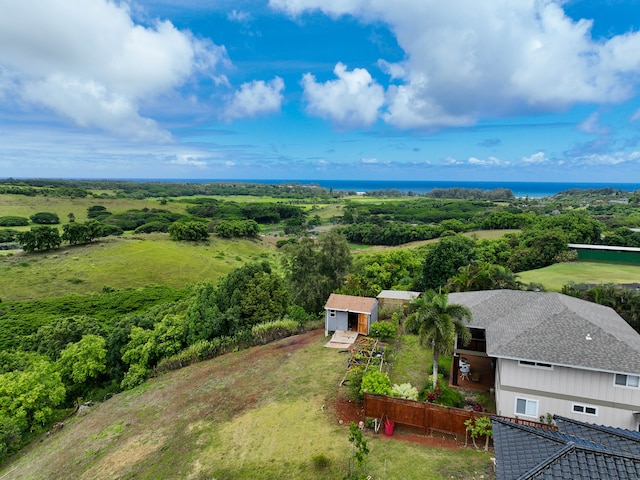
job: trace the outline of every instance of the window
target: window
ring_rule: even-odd
[[[553,369],[553,365],[546,363],[530,361],[520,360],[519,362],[519,366],[532,367],[548,369]]]
[[[637,388],[640,387],[640,377],[633,375],[615,374],[615,385],[631,387]]]
[[[521,398],[516,398],[516,404],[515,413],[521,415],[529,416],[537,418],[538,414],[538,400],[533,400]]]
[[[335,317],[336,315],[336,310],[334,310],[330,309],[329,312],[329,316],[331,317]]]
[[[578,404],[573,404],[572,409],[573,412],[589,415],[597,416],[597,409],[596,407]]]

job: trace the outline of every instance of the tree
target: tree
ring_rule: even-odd
[[[0,418],[5,416],[15,418],[22,430],[36,429],[50,420],[53,415],[53,408],[61,404],[65,400],[66,391],[59,372],[55,364],[43,359],[41,359],[30,366],[27,370],[10,372],[0,375]]]
[[[22,246],[23,250],[30,252],[38,250],[48,250],[59,247],[62,241],[58,229],[54,227],[42,226],[36,226],[25,232],[19,232],[16,236],[17,240]]]
[[[446,286],[447,292],[457,292],[502,289],[520,290],[521,285],[517,279],[517,275],[507,268],[499,265],[491,264],[484,262],[480,262],[458,268],[458,274],[449,279]]]
[[[205,223],[192,221],[190,222],[175,222],[170,225],[168,229],[171,240],[194,241],[201,241],[208,240],[209,236],[208,228]]]
[[[30,216],[31,221],[34,223],[44,225],[50,225],[59,224],[60,222],[58,215],[54,213],[48,212],[39,212]]]
[[[422,270],[422,276],[421,281],[418,287],[423,290],[432,289],[437,289],[444,287],[450,277],[454,276],[459,268],[470,264],[475,258],[475,254],[474,250],[475,244],[474,240],[468,238],[460,235],[443,238],[428,251],[425,257]]]
[[[74,222],[62,226],[63,230],[62,240],[68,242],[72,245],[87,243],[91,242],[102,235],[103,231],[102,224],[95,220],[89,220],[83,224]]]
[[[106,342],[104,338],[99,335],[84,335],[79,342],[68,344],[61,353],[58,362],[60,366],[63,376],[71,379],[73,383],[80,384],[97,377],[106,371]]]
[[[336,232],[329,232],[316,241],[308,237],[302,238],[298,243],[290,243],[283,247],[284,252],[283,262],[289,287],[294,303],[301,306],[309,313],[317,313],[321,311],[326,300],[331,293],[342,285],[345,279],[347,270],[351,264],[352,258],[346,239]]]
[[[433,349],[433,389],[437,388],[438,361],[440,354],[448,354],[452,352],[456,336],[458,337],[463,345],[469,343],[471,336],[470,330],[463,322],[471,320],[471,312],[468,307],[458,304],[448,304],[448,294],[437,294],[431,290],[426,292],[412,304],[414,311],[407,319],[405,325],[408,332],[419,334],[421,345],[430,345]]]

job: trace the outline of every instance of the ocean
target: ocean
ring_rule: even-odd
[[[272,184],[290,183],[313,184],[329,189],[344,191],[366,192],[377,190],[397,190],[403,193],[412,192],[418,194],[424,194],[435,188],[471,188],[485,190],[492,190],[498,188],[505,188],[511,190],[516,197],[522,197],[539,198],[553,195],[560,192],[572,189],[588,189],[611,188],[632,192],[640,189],[640,183],[583,183],[561,182],[517,182],[501,181],[485,182],[463,181],[412,181],[378,180],[287,180],[280,179],[266,180],[237,179],[231,180],[217,179],[213,180],[159,180],[170,182],[204,183],[213,182],[242,182]]]

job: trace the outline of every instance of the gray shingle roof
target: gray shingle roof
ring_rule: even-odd
[[[449,302],[468,306],[473,311],[470,326],[486,329],[487,354],[492,357],[511,358],[614,372],[636,374],[640,373],[640,336],[611,308],[558,293],[505,290],[449,293]]]
[[[492,423],[496,461],[496,480],[543,480],[557,480],[572,479],[579,480],[614,479],[640,479],[640,457],[614,447],[615,442],[603,436],[599,437],[605,445],[562,431],[564,425],[558,422],[558,432],[520,425],[504,419],[493,417]],[[584,433],[591,429],[599,431],[599,427],[576,421],[571,421],[580,425]]]

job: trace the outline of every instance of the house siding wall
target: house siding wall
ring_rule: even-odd
[[[633,414],[634,411],[640,411],[640,389],[614,386],[614,374],[566,367],[554,366],[553,370],[518,365],[518,361],[499,359],[496,380],[496,385],[500,385],[500,389],[496,391],[496,401],[499,415],[516,417],[515,408],[516,398],[524,398],[538,401],[538,416],[546,415],[546,413],[557,414],[583,421],[634,430],[638,430],[638,423]],[[597,416],[581,414],[572,410],[574,403],[597,407]]]

